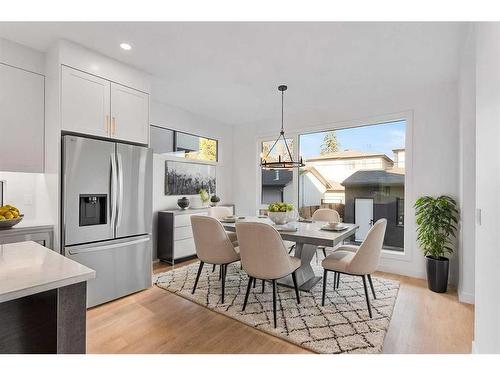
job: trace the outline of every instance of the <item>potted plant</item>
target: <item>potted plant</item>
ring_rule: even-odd
[[[268,207],[268,216],[275,224],[280,225],[296,220],[297,216],[293,206],[294,205],[280,202],[271,203]]]
[[[426,266],[428,285],[429,289],[438,293],[443,293],[447,291],[449,268],[449,260],[446,256],[453,253],[453,238],[456,233],[459,214],[456,201],[451,197],[443,195],[438,197],[425,196],[418,199],[415,204],[417,229],[417,239],[423,251],[426,258]]]
[[[199,191],[199,195],[202,202],[202,206],[205,207],[207,206],[210,198],[210,196],[206,189],[200,189]]]
[[[214,193],[210,199],[211,205],[214,206],[218,206],[216,205],[220,202],[220,198],[216,195]]]

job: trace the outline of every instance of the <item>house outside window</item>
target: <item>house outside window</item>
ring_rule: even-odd
[[[357,245],[364,239],[372,224],[379,219],[386,218],[388,223],[384,243],[384,249],[403,252],[404,244],[405,148],[406,120],[396,121],[299,135],[299,150],[305,164],[299,173],[298,193],[299,215],[308,219],[317,208],[331,208],[337,210],[344,221],[358,224],[359,228],[355,236],[349,240]]]

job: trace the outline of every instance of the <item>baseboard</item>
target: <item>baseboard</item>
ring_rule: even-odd
[[[475,297],[473,293],[464,292],[459,290],[458,292],[458,296],[459,302],[470,304],[474,304],[475,302]]]

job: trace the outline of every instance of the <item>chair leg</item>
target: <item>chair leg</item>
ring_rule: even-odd
[[[338,290],[340,283],[340,275],[342,274],[338,273],[337,274],[336,287]]]
[[[222,273],[222,303],[224,303],[225,291],[225,282],[227,270],[227,265],[221,265]]]
[[[277,328],[277,314],[276,309],[277,291],[276,280],[272,280],[273,292],[273,312],[274,324],[274,328]]]
[[[295,249],[295,245],[292,245],[290,248],[288,253],[291,254],[294,249]]]
[[[256,278],[254,278],[253,281],[253,288],[257,287],[256,286]]]
[[[216,266],[214,263],[212,270],[212,272],[214,272],[216,268]]]
[[[243,306],[242,311],[246,311],[245,310],[247,303],[249,295],[249,294],[251,287],[253,279],[252,277],[249,277],[248,282],[247,288],[246,292]]]
[[[262,293],[266,292],[265,291],[265,281],[263,278],[262,283]]]
[[[296,275],[295,270],[292,274],[292,278],[294,285],[295,292],[298,305],[299,303],[300,305],[300,298],[298,286],[296,278]]]
[[[328,271],[325,269],[324,268],[323,281],[322,299],[322,305],[323,307],[325,303],[326,287],[327,283],[327,279]]]
[[[327,257],[326,250],[327,249],[323,248],[322,251],[325,258]]]
[[[376,299],[376,295],[373,285],[371,275],[367,275],[370,286],[374,299]]]
[[[194,294],[197,286],[200,275],[204,265],[204,262],[200,261],[200,263],[196,278],[194,286],[192,292],[192,294]]]
[[[372,318],[372,313],[369,298],[369,296],[366,283],[366,278],[364,274],[362,277],[361,275],[363,282],[364,289],[367,305],[368,309],[370,318]]]
[[[220,265],[219,274],[219,280],[221,280],[222,276],[222,271],[223,265]]]
[[[335,291],[336,287],[337,273],[338,272],[333,272],[334,276],[333,288]]]

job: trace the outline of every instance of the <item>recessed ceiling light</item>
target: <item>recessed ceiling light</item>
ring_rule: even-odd
[[[120,43],[120,47],[124,50],[131,50],[132,48],[132,46],[130,44],[126,43]]]

